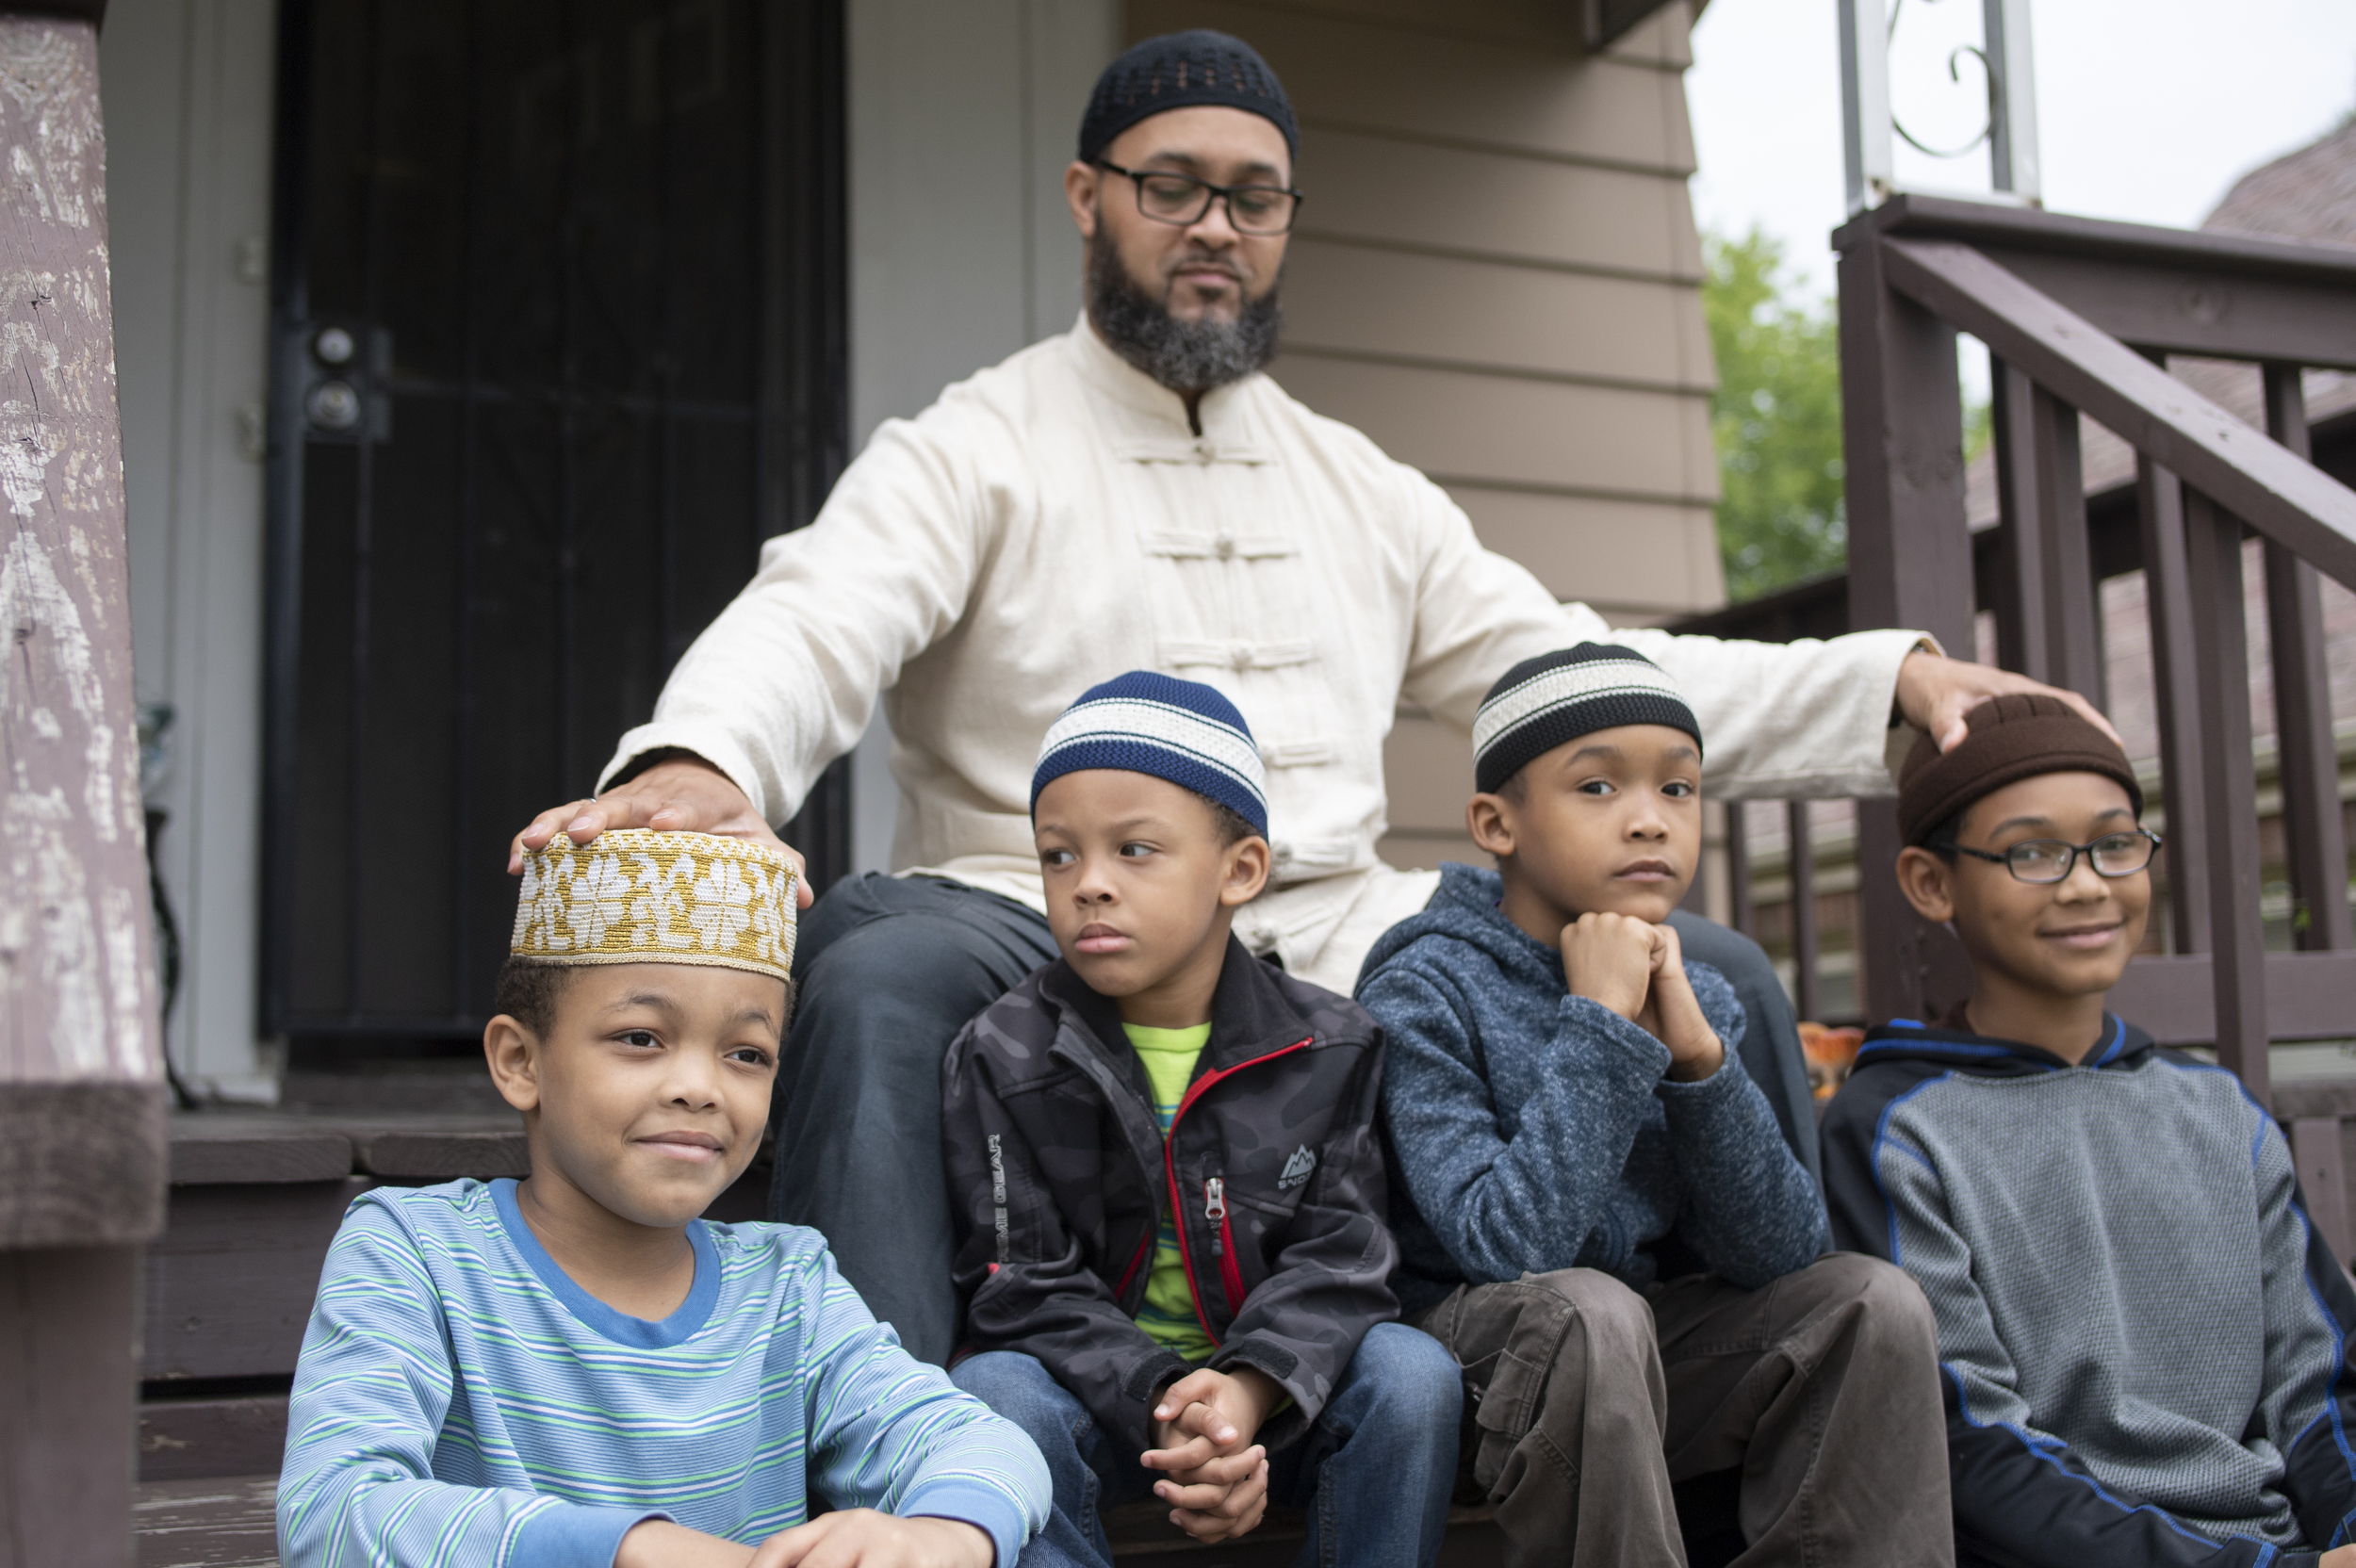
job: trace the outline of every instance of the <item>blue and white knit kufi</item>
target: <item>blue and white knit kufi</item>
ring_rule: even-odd
[[[1516,664],[1490,689],[1477,713],[1473,729],[1478,791],[1493,794],[1530,761],[1560,745],[1597,730],[1628,725],[1651,724],[1681,729],[1702,745],[1698,723],[1676,684],[1655,663],[1624,645],[1583,643],[1572,648],[1533,657]]]
[[[1265,774],[1260,755],[1243,716],[1227,697],[1208,685],[1147,671],[1132,671],[1089,689],[1055,722],[1043,742],[1031,790],[1032,809],[1047,783],[1070,772],[1099,769],[1129,771],[1162,778],[1232,808],[1264,837],[1268,830]]]

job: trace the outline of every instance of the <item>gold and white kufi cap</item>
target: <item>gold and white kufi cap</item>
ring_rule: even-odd
[[[651,962],[724,966],[789,980],[796,931],[796,870],[777,848],[703,833],[613,829],[578,847],[561,832],[542,850],[526,852],[511,953],[540,962],[574,965]]]

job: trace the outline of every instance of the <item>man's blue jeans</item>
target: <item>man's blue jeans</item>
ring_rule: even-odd
[[[1269,1458],[1269,1500],[1309,1510],[1309,1532],[1296,1567],[1402,1568],[1436,1561],[1457,1465],[1462,1381],[1456,1363],[1436,1340],[1399,1323],[1375,1326],[1361,1342],[1336,1391],[1305,1434]],[[1136,1455],[1117,1450],[1083,1405],[1035,1359],[1016,1352],[973,1355],[951,1371],[952,1380],[1027,1432],[1046,1458],[1055,1488],[1051,1519],[1022,1554],[1021,1568],[1107,1568],[1111,1555],[1102,1513],[1110,1508],[1149,1498],[1162,1473],[1144,1468]]]

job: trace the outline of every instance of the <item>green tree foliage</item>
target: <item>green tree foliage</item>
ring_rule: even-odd
[[[1724,496],[1715,518],[1729,596],[1742,600],[1846,565],[1837,319],[1831,302],[1800,299],[1778,242],[1755,229],[1742,238],[1710,237],[1706,246],[1705,313],[1721,384],[1712,401],[1713,437]]]

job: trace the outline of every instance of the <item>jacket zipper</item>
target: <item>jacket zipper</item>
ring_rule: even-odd
[[[1242,1070],[1309,1047],[1313,1036],[1281,1049],[1197,1079],[1189,1087],[1172,1117],[1169,1132],[1165,1135],[1165,1165],[1169,1196],[1190,1294],[1199,1321],[1215,1348],[1223,1342],[1210,1325],[1197,1280],[1184,1217],[1184,1200],[1175,1168],[1174,1153],[1175,1134],[1184,1117],[1210,1087]],[[1232,1233],[1225,1219],[1222,1184],[1219,1245],[1223,1286],[1229,1298],[1231,1320],[1241,1300],[1240,1275],[1233,1260]]]
[[[1235,1253],[1222,1177],[1211,1177],[1205,1183],[1205,1219],[1217,1222],[1218,1230],[1213,1239],[1213,1252],[1219,1265],[1222,1288],[1226,1296],[1231,1323],[1239,1313],[1245,1293]]]

